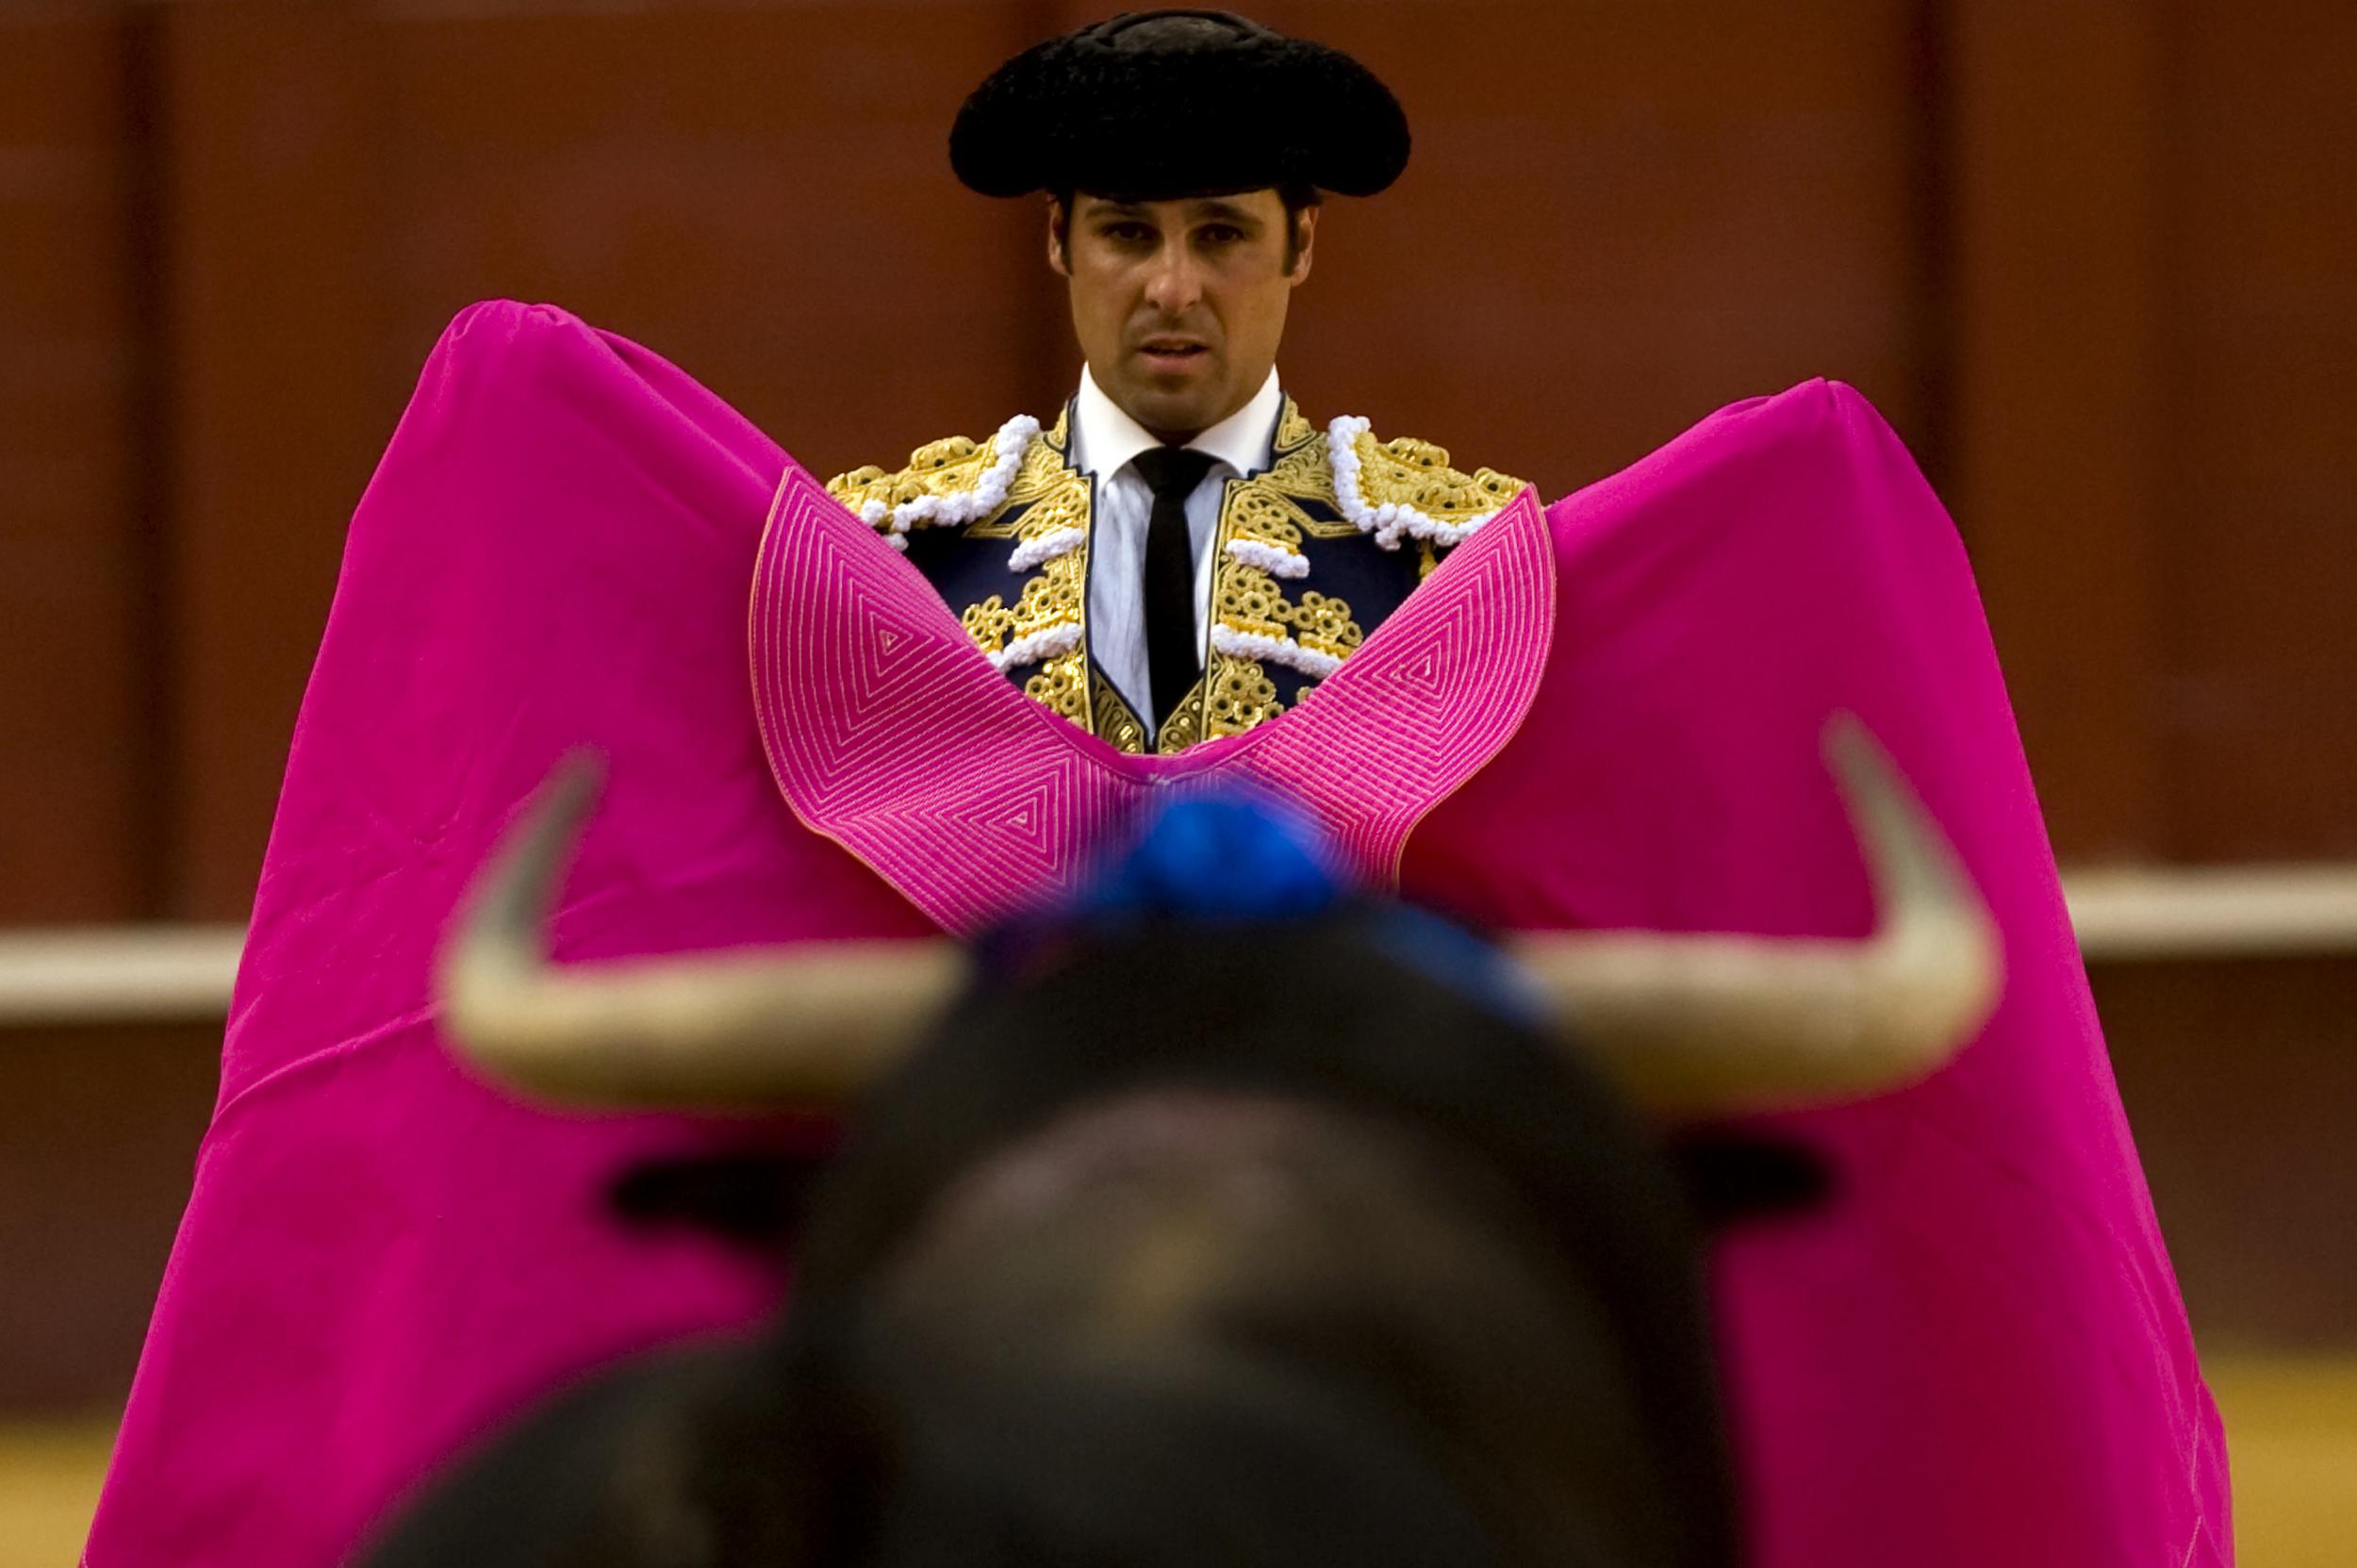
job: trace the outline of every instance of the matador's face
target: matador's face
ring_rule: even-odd
[[[1292,292],[1310,273],[1316,208],[1302,212],[1297,245],[1288,234],[1285,206],[1273,189],[1234,195],[1129,203],[1080,192],[1068,214],[1051,209],[1049,262],[1067,278],[1076,335],[1096,381],[1113,402],[1147,430],[1167,440],[1184,440],[1236,412],[1260,389],[1275,361]]]

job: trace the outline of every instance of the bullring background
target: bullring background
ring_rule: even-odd
[[[1979,574],[2058,850],[2084,898],[2095,986],[2170,1248],[2228,1419],[2247,1563],[2346,1563],[2357,1543],[2357,10],[2341,0],[1785,0],[1774,6],[1681,0],[1280,0],[1261,19],[1352,49],[1393,82],[1417,129],[1409,173],[1381,201],[1332,203],[1282,363],[1305,407],[1364,414],[1563,493],[1623,466],[1722,404],[1822,373],[1855,383],[1890,417],[1953,507]],[[655,348],[721,392],[821,474],[1054,405],[1078,371],[1033,206],[973,198],[948,177],[942,139],[955,103],[1000,58],[1103,10],[1051,3],[16,2],[0,7],[0,1568],[73,1557],[212,1098],[222,982],[252,890],[293,713],[334,580],[343,524],[440,324],[475,297],[548,299]]]

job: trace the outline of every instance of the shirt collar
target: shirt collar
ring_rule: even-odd
[[[1116,474],[1141,453],[1162,444],[1103,393],[1085,366],[1073,405],[1076,453],[1074,466],[1103,478]],[[1240,475],[1266,470],[1273,460],[1276,427],[1282,412],[1283,398],[1277,371],[1273,368],[1259,392],[1238,411],[1194,437],[1186,445],[1229,466]]]

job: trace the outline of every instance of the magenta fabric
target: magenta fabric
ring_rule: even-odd
[[[1346,870],[1371,885],[1393,886],[1406,841],[1418,821],[1490,760],[1520,726],[1541,678],[1553,619],[1554,556],[1537,499],[1527,489],[1441,566],[1338,671],[1304,696],[1296,718],[1163,757],[1130,756],[1049,713],[978,655],[958,619],[917,570],[869,530],[847,528],[844,511],[810,476],[790,468],[781,487],[756,569],[750,625],[755,700],[765,744],[783,796],[809,826],[846,846],[946,929],[964,933],[1078,890],[1092,856],[1157,791],[1209,786],[1277,790],[1310,805]]]
[[[1558,613],[1546,677],[1515,742],[1430,817],[1409,847],[1404,884],[1410,895],[1506,925],[1858,934],[1871,919],[1864,874],[1817,751],[1816,729],[1834,709],[1854,711],[1890,750],[1958,845],[2003,927],[2008,975],[2000,1013],[1954,1065],[1924,1084],[1880,1100],[1787,1119],[1836,1160],[1844,1196],[1828,1217],[1758,1230],[1722,1246],[1713,1284],[1762,1561],[1775,1568],[2022,1564],[2220,1566],[2232,1561],[2226,1454],[2114,1082],[1997,662],[1960,539],[1902,444],[1854,390],[1821,381],[1722,411],[1662,451],[1550,508],[1558,563]]]
[[[335,604],[299,721],[228,1025],[221,1089],[86,1556],[98,1568],[326,1568],[427,1467],[554,1381],[625,1350],[753,1315],[775,1287],[693,1237],[650,1241],[600,1223],[600,1184],[637,1154],[692,1148],[705,1131],[675,1117],[598,1122],[516,1107],[454,1070],[437,1041],[428,996],[428,961],[450,909],[516,805],[563,752],[585,742],[605,750],[611,779],[555,924],[557,950],[570,959],[823,935],[920,933],[932,929],[903,900],[784,810],[768,777],[747,692],[744,606],[760,529],[784,459],[771,441],[667,363],[549,308],[491,304],[462,314],[443,339],[353,522]]]
[[[639,1345],[745,1320],[765,1305],[765,1282],[694,1242],[626,1237],[597,1220],[601,1182],[632,1158],[696,1147],[713,1129],[683,1118],[580,1119],[512,1107],[451,1067],[434,1032],[427,964],[447,912],[513,806],[569,747],[603,747],[613,776],[555,921],[564,959],[967,926],[1061,880],[1158,780],[1246,779],[1309,799],[1374,881],[1497,924],[1857,933],[1870,918],[1864,880],[1814,747],[1833,708],[1861,712],[1924,791],[1996,905],[2012,969],[2003,1012],[1954,1068],[1899,1097],[1792,1119],[1837,1158],[1846,1195],[1831,1213],[1728,1245],[1715,1280],[1762,1561],[1777,1568],[2227,1563],[2225,1457],[2113,1085],[1971,579],[1951,526],[1896,440],[1854,393],[1821,383],[1725,411],[1632,470],[1539,514],[1525,505],[1463,547],[1324,688],[1269,726],[1170,761],[1121,757],[1015,694],[882,541],[826,505],[771,443],[671,366],[552,309],[500,304],[465,313],[443,341],[354,522],[342,582],[299,726],[224,1051],[223,1086],[86,1560],[94,1568],[328,1565],[434,1461],[571,1372]],[[971,744],[908,743],[913,718]]]

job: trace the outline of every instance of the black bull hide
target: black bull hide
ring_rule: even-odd
[[[761,1159],[635,1174],[624,1185],[634,1204],[688,1208],[716,1228],[795,1253],[793,1301],[779,1321],[744,1340],[649,1356],[559,1396],[430,1486],[363,1558],[370,1568],[437,1564],[903,1568],[1581,1565],[1736,1563],[1739,1533],[1700,1281],[1704,1229],[1731,1207],[1789,1207],[1812,1195],[1814,1167],[1794,1152],[1722,1137],[1670,1148],[1520,1006],[1492,949],[1379,906],[1347,906],[1296,925],[1152,926],[1026,958],[1021,974],[971,991],[904,1066],[867,1098],[805,1207],[790,1171]]]

